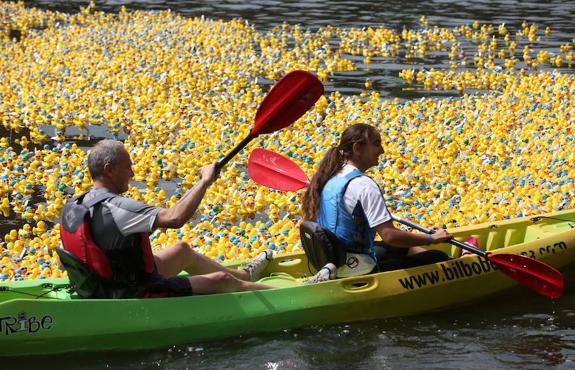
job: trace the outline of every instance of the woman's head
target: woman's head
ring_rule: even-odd
[[[346,128],[341,135],[339,144],[328,151],[320,163],[319,168],[312,178],[303,199],[303,214],[302,216],[304,220],[315,220],[318,212],[321,192],[326,182],[342,168],[344,164],[348,161],[362,171],[364,171],[377,164],[378,156],[384,152],[381,146],[381,137],[379,131],[373,126],[366,124],[355,124]]]
[[[349,127],[342,133],[338,147],[339,153],[344,159],[344,163],[348,161],[364,172],[371,167],[377,165],[379,157],[383,152],[381,145],[381,136],[378,130],[373,126],[365,124],[356,124]]]

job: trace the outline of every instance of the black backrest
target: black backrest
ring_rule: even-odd
[[[300,226],[300,237],[303,248],[310,263],[311,263],[317,271],[328,263],[332,263],[337,267],[342,266],[346,260],[346,252],[336,235],[332,232],[324,228],[316,222],[308,221],[303,221]]]
[[[100,279],[95,272],[71,253],[62,248],[57,248],[56,251],[61,262],[68,274],[68,278],[75,292],[83,298],[102,298],[106,296]]]

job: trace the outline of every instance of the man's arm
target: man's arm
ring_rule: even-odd
[[[445,242],[452,238],[452,235],[441,229],[433,234],[413,233],[398,229],[394,226],[393,221],[390,220],[375,227],[376,231],[385,243],[391,246],[403,248],[410,248],[410,247],[434,244]]]
[[[216,163],[203,167],[201,173],[201,178],[192,189],[191,188],[177,204],[170,208],[162,208],[156,217],[154,224],[154,228],[160,227],[165,228],[180,228],[191,218],[201,202],[209,186],[217,179],[218,173],[216,170]]]

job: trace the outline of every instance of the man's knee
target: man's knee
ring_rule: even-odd
[[[192,250],[189,245],[185,242],[180,240],[173,244],[170,248],[174,250],[178,255],[187,254],[191,252],[192,252]]]
[[[173,244],[174,249],[175,248],[182,249],[190,249],[190,245],[185,242],[180,240]]]

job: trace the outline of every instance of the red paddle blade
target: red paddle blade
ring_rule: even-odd
[[[307,186],[309,182],[306,175],[299,166],[287,158],[268,150],[261,148],[255,148],[252,152],[248,160],[248,174],[253,181],[260,184],[277,190],[288,191],[295,191]]]
[[[536,259],[514,254],[488,254],[487,259],[495,265],[499,270],[518,282],[544,296],[550,298],[557,298],[562,295],[564,288],[564,279],[561,273],[554,268]]]
[[[320,80],[312,74],[306,71],[296,70],[287,74],[277,82],[269,92],[261,103],[256,113],[254,126],[251,131],[252,135],[256,136],[260,134],[270,133],[285,127],[294,122],[310,109],[321,96],[324,92],[324,88]]]

